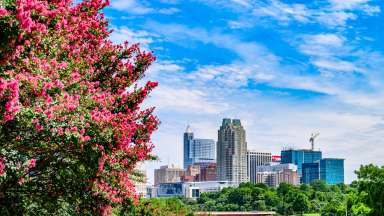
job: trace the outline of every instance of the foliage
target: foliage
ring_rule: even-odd
[[[369,199],[368,193],[359,190],[355,187],[360,183],[355,183],[349,186],[343,184],[333,185],[328,185],[321,181],[314,181],[312,184],[296,186],[284,183],[280,184],[277,188],[270,188],[262,184],[243,183],[237,188],[226,188],[217,193],[203,193],[197,201],[194,208],[204,211],[275,211],[281,215],[306,215],[312,213],[321,213],[322,216],[345,216],[347,212],[347,216],[365,216],[374,215],[372,209],[366,203]]]
[[[186,200],[183,201],[178,198],[156,198],[152,199],[141,199],[138,205],[123,205],[129,207],[124,209],[122,205],[120,208],[114,209],[113,215],[120,216],[134,216],[138,215],[145,216],[192,216],[193,212],[192,208],[183,203],[185,202],[190,202]]]
[[[358,181],[355,183],[358,189],[359,193],[363,194],[364,198],[364,203],[373,211],[369,214],[375,216],[380,216],[384,215],[384,166],[380,167],[369,164],[371,165],[361,166],[359,170],[355,171],[358,177]],[[365,209],[365,207],[361,207],[360,209]]]
[[[150,153],[153,147],[149,137],[157,127],[158,121],[152,114],[153,108],[141,110],[140,105],[157,83],[149,82],[143,87],[139,88],[134,84],[144,76],[144,72],[155,59],[151,53],[142,52],[137,45],[115,45],[108,38],[111,32],[101,10],[109,4],[108,0],[86,0],[75,5],[69,0],[1,0],[0,6],[0,215],[82,215],[111,214],[112,208],[135,197],[135,190],[131,178],[136,162],[153,159]]]

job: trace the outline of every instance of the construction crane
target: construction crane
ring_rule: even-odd
[[[318,132],[314,133],[312,133],[310,139],[309,140],[311,144],[311,148],[313,152],[314,149],[314,144],[315,138],[319,136],[320,133]]]

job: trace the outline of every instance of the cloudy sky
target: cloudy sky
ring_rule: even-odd
[[[153,0],[111,0],[111,7],[104,11],[111,21],[112,40],[118,43],[127,40],[133,43],[140,43],[145,50],[153,50],[158,59],[151,67],[145,79],[158,80],[160,85],[145,104],[157,107],[156,112],[162,123],[153,140],[156,145],[155,151],[162,161],[145,164],[149,177],[153,180],[153,168],[170,163],[182,166],[182,136],[187,124],[191,125],[196,137],[217,139],[217,130],[223,117],[240,118],[247,132],[248,149],[278,154],[283,147],[310,148],[309,137],[312,132],[319,131],[320,135],[316,141],[316,147],[322,150],[324,156],[345,158],[346,178],[347,184],[356,178],[353,171],[362,164],[372,163],[383,165],[384,161],[384,96],[384,0],[319,0],[315,1],[299,0]]]

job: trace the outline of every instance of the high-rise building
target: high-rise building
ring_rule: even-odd
[[[184,165],[184,169],[187,169],[191,164],[192,166],[192,146],[194,135],[190,127],[191,126],[187,126],[186,130],[184,134],[183,141]]]
[[[269,165],[272,161],[272,154],[270,153],[265,153],[254,151],[249,150],[248,152],[247,150],[247,173],[248,177],[251,182],[256,182],[256,170],[258,166]]]
[[[322,180],[328,184],[333,185],[335,184],[344,183],[344,159],[330,158],[325,158],[313,163],[304,163],[302,164],[303,174],[302,179],[302,183],[307,184],[309,184],[316,180]]]
[[[244,129],[239,119],[223,119],[222,124],[218,131],[217,154],[217,163],[218,179],[221,181],[229,181],[237,183],[248,181],[247,172],[247,151],[246,134]]]
[[[276,165],[270,165],[258,166],[255,171],[255,178],[250,180],[252,181],[250,182],[257,183],[263,183],[271,187],[276,187],[280,185],[282,183],[288,183],[294,185],[298,185],[299,181],[297,170],[297,166],[293,164],[278,164]]]
[[[297,149],[289,149],[285,150],[281,150],[281,163],[283,164],[290,163],[294,164],[298,166],[298,172],[300,179],[303,175],[302,168],[302,164],[305,163],[313,163],[320,160],[322,157],[322,152],[318,151],[303,149],[295,150]]]
[[[160,184],[161,183],[166,183],[179,182],[181,181],[181,177],[185,175],[185,173],[184,169],[176,167],[173,165],[169,166],[165,165],[166,166],[162,166],[158,169],[155,169],[154,175],[155,173],[154,183],[156,186]]]
[[[184,169],[186,169],[191,165],[202,162],[210,162],[214,163],[216,154],[215,153],[215,141],[211,139],[195,139],[192,131],[190,127],[191,126],[188,126],[184,134]]]
[[[344,159],[334,158],[325,158],[321,160],[320,161],[320,179],[331,185],[342,183],[344,183]]]

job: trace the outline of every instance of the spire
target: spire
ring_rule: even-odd
[[[192,133],[192,131],[190,125],[187,125],[187,127],[185,133]]]

